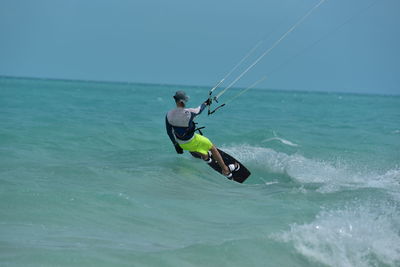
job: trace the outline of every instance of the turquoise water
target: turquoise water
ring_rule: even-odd
[[[165,132],[164,116],[173,106],[172,96],[177,89],[184,89],[191,97],[190,105],[197,106],[207,97],[208,88],[153,85],[57,81],[0,78],[0,266],[350,266],[400,266],[400,96],[392,96],[313,93],[252,90],[209,117],[203,113],[197,120],[207,128],[203,131],[216,145],[241,160],[253,173],[244,184],[231,182],[188,154],[177,155]],[[236,92],[233,88],[222,97],[228,98]]]

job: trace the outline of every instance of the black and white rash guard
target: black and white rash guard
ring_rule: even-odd
[[[203,104],[196,108],[181,108],[179,107],[169,111],[166,116],[166,129],[169,137],[174,145],[178,143],[178,144],[182,144],[187,143],[193,138],[196,126],[193,119],[203,111],[207,104],[203,103]]]

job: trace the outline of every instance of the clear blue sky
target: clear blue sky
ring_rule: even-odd
[[[220,79],[260,40],[264,40],[259,55],[320,0],[204,0],[200,1],[182,0],[63,0],[0,0],[0,75],[51,78],[117,81],[194,85],[212,85]],[[266,74],[270,77],[257,87],[292,90],[340,91],[368,93],[400,94],[400,0],[328,0],[241,80],[237,86],[247,86]]]

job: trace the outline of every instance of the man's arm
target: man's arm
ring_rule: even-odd
[[[171,141],[174,145],[177,143],[174,137],[172,130],[172,125],[168,122],[167,115],[165,118],[166,130],[169,137]]]
[[[207,101],[203,103],[198,107],[196,108],[190,108],[186,109],[189,110],[192,114],[193,116],[194,114],[194,117],[198,115],[200,115],[207,105]]]
[[[172,131],[172,126],[168,121],[167,115],[165,119],[166,126],[166,130],[169,137],[172,143],[173,143],[177,153],[180,154],[184,153],[183,152],[183,150],[176,141]]]

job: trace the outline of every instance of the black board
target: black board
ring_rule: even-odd
[[[232,177],[227,179],[230,179],[239,183],[243,183],[250,175],[251,174],[249,170],[241,163],[230,155],[223,151],[219,149],[218,150],[226,165],[233,164],[236,162],[240,165],[240,169],[237,171],[232,172]],[[214,160],[210,163],[208,165],[221,174],[223,175],[222,170],[218,164],[218,162],[213,159]],[[190,152],[194,158],[195,157],[201,159],[201,157],[199,153],[194,152]]]

